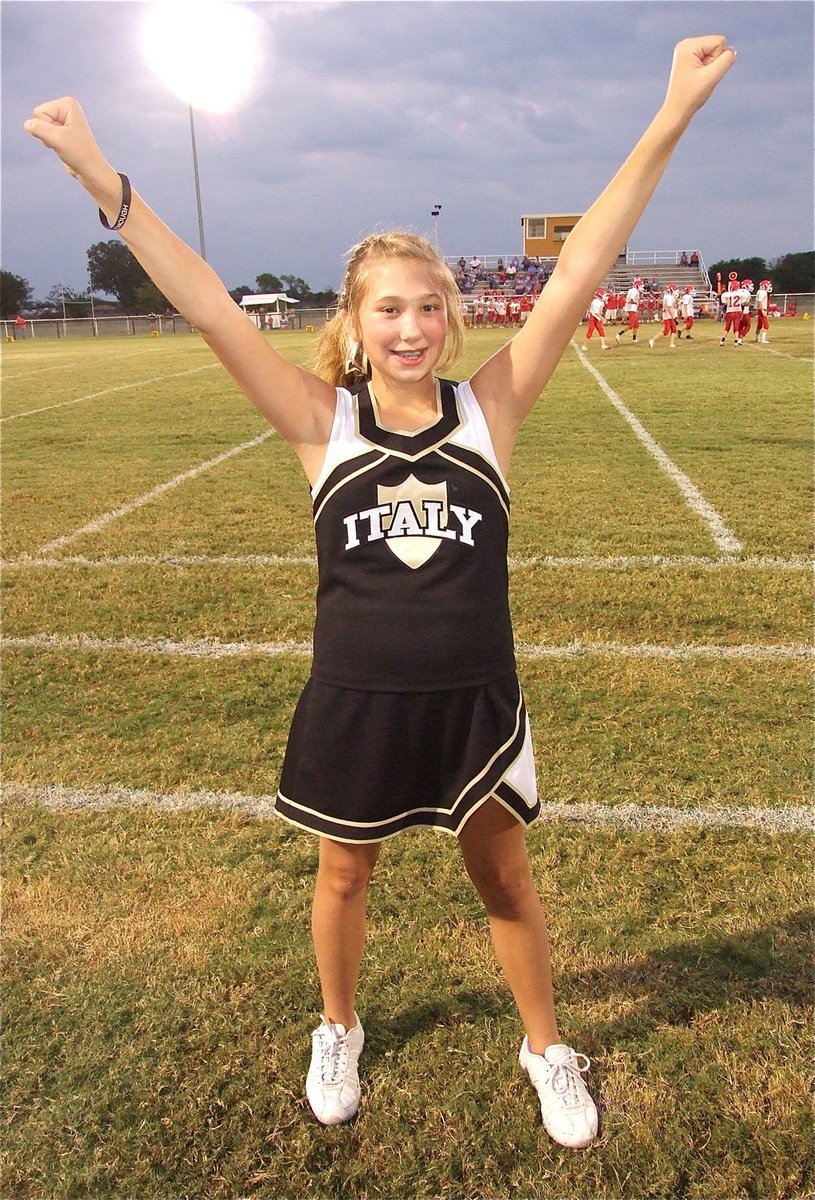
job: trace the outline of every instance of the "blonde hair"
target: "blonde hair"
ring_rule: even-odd
[[[461,354],[464,344],[464,326],[460,292],[449,267],[430,243],[419,235],[402,231],[371,234],[348,252],[345,278],[340,292],[338,313],[324,327],[318,343],[315,368],[318,375],[333,386],[352,386],[371,376],[362,346],[348,340],[347,323],[358,327],[358,316],[371,268],[381,262],[396,259],[416,260],[425,263],[435,275],[445,304],[448,328],[444,354],[438,365],[442,369],[449,367]]]

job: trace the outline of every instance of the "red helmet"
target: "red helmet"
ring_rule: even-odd
[[[668,283],[666,290],[668,292],[674,293],[678,291],[677,283]]]
[[[632,286],[638,288],[643,288],[643,280],[639,278],[634,278]]]
[[[685,294],[692,294],[695,290],[693,285],[687,285],[684,290]]]
[[[595,299],[605,299],[608,293],[602,289],[598,289],[595,293]]]
[[[759,286],[760,288],[768,291],[772,291],[772,283],[768,280],[761,280]]]
[[[753,293],[754,287],[753,280],[746,279],[742,282],[741,287]]]

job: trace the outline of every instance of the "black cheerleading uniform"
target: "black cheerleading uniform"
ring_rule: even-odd
[[[293,717],[276,803],[277,813],[291,822],[341,842],[374,842],[413,826],[432,826],[457,835],[472,812],[492,796],[527,825],[539,814],[529,724],[516,673],[508,597],[507,557],[509,497],[484,417],[469,384],[437,381],[437,417],[424,428],[408,433],[388,429],[379,423],[375,396],[369,383],[352,392],[338,387],[336,411],[324,466],[312,489],[319,576],[312,673]]]

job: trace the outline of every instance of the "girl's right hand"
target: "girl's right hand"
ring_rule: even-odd
[[[107,177],[112,169],[103,156],[78,101],[71,97],[64,97],[37,105],[31,118],[25,122],[24,129],[47,147],[55,152],[71,175],[79,180],[92,193],[107,182]]]

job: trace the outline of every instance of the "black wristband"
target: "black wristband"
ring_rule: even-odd
[[[119,173],[119,177],[122,183],[122,196],[121,207],[117,218],[113,225],[109,224],[107,219],[100,207],[99,211],[100,221],[105,228],[115,231],[119,230],[124,224],[130,211],[131,201],[131,187],[129,179],[126,175]]]

